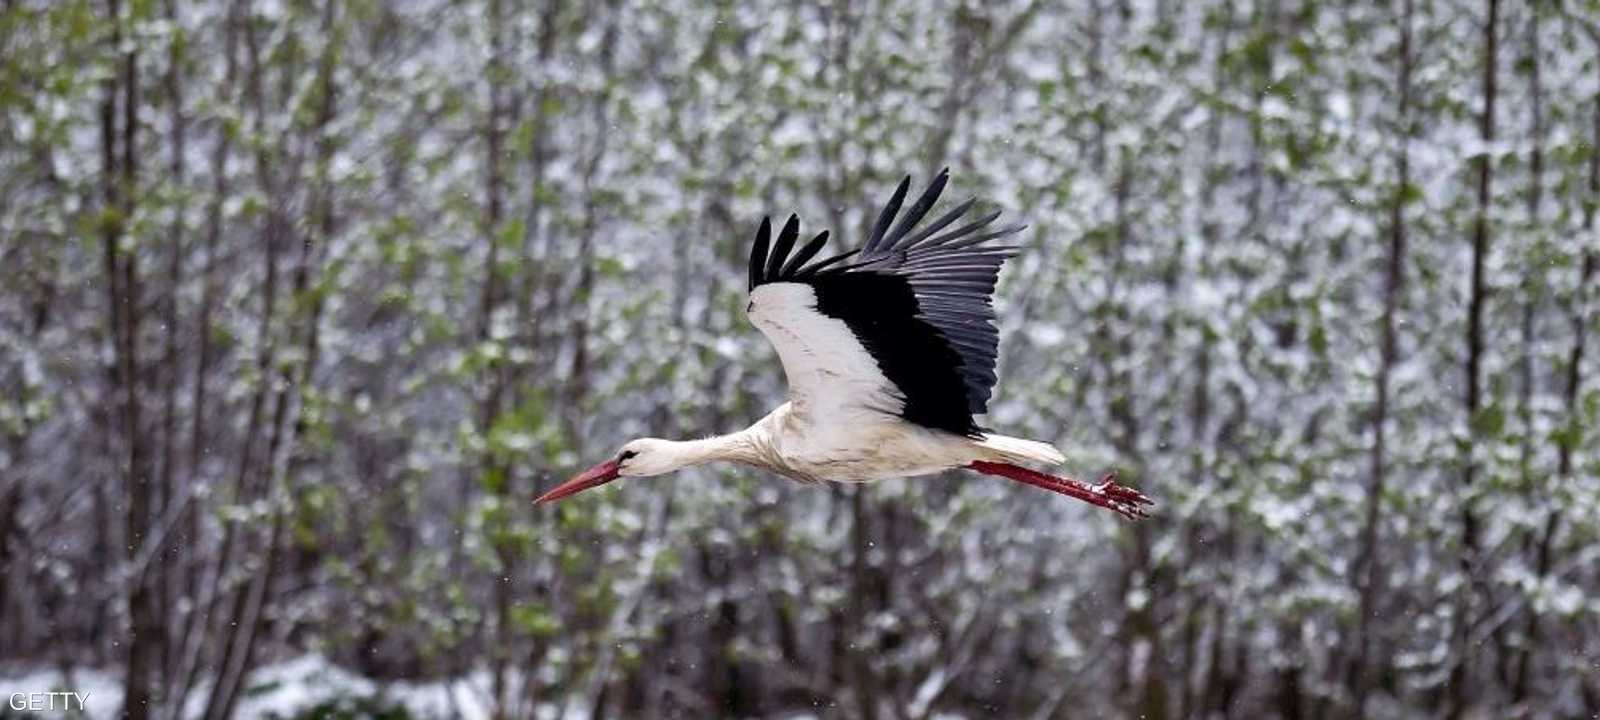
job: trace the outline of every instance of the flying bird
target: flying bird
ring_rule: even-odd
[[[911,179],[907,175],[880,213],[868,239],[859,249],[816,260],[830,234],[825,230],[797,248],[801,222],[792,214],[774,239],[770,218],[761,221],[750,256],[747,316],[776,349],[789,384],[789,400],[743,431],[696,440],[635,439],[622,446],[614,456],[546,492],[535,503],[552,502],[623,477],[652,476],[707,462],[730,461],[765,469],[801,482],[854,482],[922,475],[959,468],[1018,481],[1108,508],[1130,519],[1144,517],[1151,499],[1139,491],[1118,484],[1112,472],[1093,485],[1033,469],[1028,464],[1059,466],[1065,457],[1051,444],[997,434],[980,427],[974,417],[986,412],[994,382],[998,340],[992,296],[1003,261],[1017,252],[1017,246],[990,243],[1022,230],[1024,226],[993,227],[998,211],[965,221],[977,198],[962,203],[922,225],[949,180],[946,168],[902,214]]]

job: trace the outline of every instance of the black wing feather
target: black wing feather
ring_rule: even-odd
[[[948,181],[948,169],[941,172],[901,216],[900,210],[910,187],[910,176],[901,181],[875,221],[871,234],[859,250],[842,253],[805,265],[821,251],[828,233],[819,234],[791,258],[787,258],[798,235],[798,218],[790,217],[769,256],[770,221],[764,220],[751,255],[751,287],[772,282],[804,282],[816,291],[819,311],[846,323],[906,401],[900,416],[922,426],[972,436],[982,433],[972,416],[986,412],[994,383],[998,341],[992,297],[1002,263],[1017,252],[1014,246],[985,244],[1020,231],[1023,225],[985,231],[1000,215],[997,210],[946,232],[975,206],[976,198],[959,204],[922,228],[917,227],[936,204]]]
[[[897,242],[927,214],[939,197],[948,180],[948,168],[945,168],[925,190],[915,203],[910,207],[900,221],[883,241],[888,247],[893,248],[897,247]],[[903,186],[908,186],[910,178],[908,175],[903,182]]]
[[[1000,211],[995,211],[971,223],[960,227],[945,234],[931,239],[920,245],[917,249],[921,251],[929,251],[939,249],[946,243],[958,238],[965,237],[986,226],[999,217]]]
[[[862,255],[871,255],[885,238],[885,234],[897,214],[909,188],[911,178],[908,174],[901,182],[887,205],[882,210],[876,223],[872,234],[862,248]]]
[[[859,254],[861,250],[852,250],[820,261],[810,266],[803,268],[797,272],[795,278],[802,278],[819,275],[825,270],[832,272],[840,271],[845,268],[830,268],[828,267],[849,259]]]
[[[795,275],[804,264],[817,254],[824,246],[830,234],[828,230],[824,230],[807,243],[799,252],[795,254],[779,272],[779,276],[790,277]]]
[[[764,268],[767,256],[771,231],[770,218],[764,217],[758,231],[752,250],[749,263],[749,289],[754,289],[754,287],[766,281],[763,275]]]
[[[907,237],[899,244],[908,252],[914,250],[925,239],[960,218],[976,204],[978,198],[971,198],[931,223],[926,227]]]
[[[791,214],[780,233],[770,255],[766,268],[766,276],[775,277],[780,275],[780,271],[799,235],[799,220],[797,215]]]

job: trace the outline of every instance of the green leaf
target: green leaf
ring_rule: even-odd
[[[1502,406],[1498,403],[1492,403],[1479,410],[1475,417],[1471,420],[1470,426],[1474,435],[1484,439],[1498,437],[1504,430],[1506,419],[1506,414]]]
[[[1399,202],[1403,206],[1411,205],[1420,202],[1423,198],[1423,191],[1417,184],[1409,182],[1400,187],[1398,195]]]

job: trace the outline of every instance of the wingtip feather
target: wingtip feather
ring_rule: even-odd
[[[788,278],[798,277],[806,263],[819,253],[824,246],[830,234],[829,230],[824,230],[813,238],[794,255],[784,267],[780,270],[779,277]]]
[[[911,243],[902,241],[913,228],[923,219],[936,203],[948,181],[948,167],[937,175],[889,233],[882,241],[885,251],[903,249]]]
[[[749,291],[753,289],[764,281],[763,274],[767,258],[771,232],[771,226],[770,217],[763,217],[752,250],[749,262]]]
[[[890,200],[883,208],[876,222],[872,233],[867,242],[861,249],[863,255],[868,255],[874,252],[882,241],[890,226],[898,213],[910,186],[911,177],[908,173],[898,185]]]
[[[769,282],[778,280],[782,278],[781,269],[799,235],[799,219],[797,214],[791,214],[779,234],[775,243],[771,249],[765,269],[764,279]]]

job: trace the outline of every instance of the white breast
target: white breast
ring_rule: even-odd
[[[983,457],[982,450],[970,439],[949,433],[928,429],[882,413],[862,413],[835,423],[825,419],[815,422],[794,412],[791,404],[786,403],[758,422],[754,428],[760,435],[765,464],[772,469],[800,480],[851,482],[924,475],[963,466]]]

